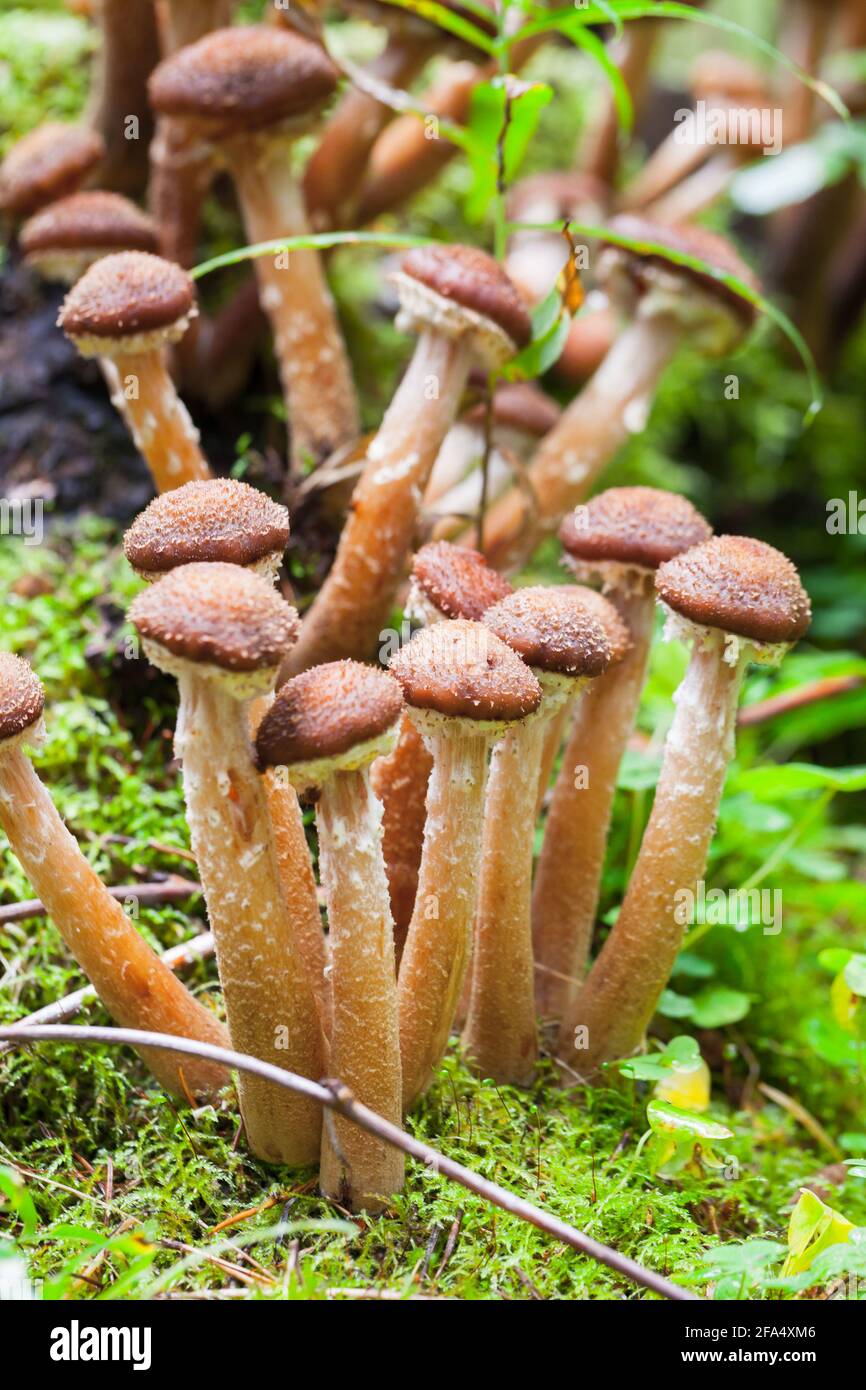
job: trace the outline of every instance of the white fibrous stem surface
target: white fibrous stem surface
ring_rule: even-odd
[[[728,765],[733,752],[736,710],[747,653],[732,663],[725,659],[725,633],[705,628],[703,639],[695,642],[687,672],[675,696],[676,711],[667,738],[654,805],[620,913],[600,955],[576,997],[563,1026],[562,1047],[569,1064],[586,1077],[594,1073],[602,1062],[630,1054],[639,1046],[668,979],[686,930],[683,895],[694,894],[705,870]],[[576,1049],[569,1052],[577,1027],[588,1030]]]
[[[20,863],[66,945],[94,987],[113,1019],[122,1026],[188,1037],[215,1045],[227,1046],[227,1034],[215,1016],[203,1007],[143,940],[123,905],[112,897],[82,853],[22,749],[6,746],[0,755],[0,822]],[[176,1094],[212,1094],[228,1082],[228,1074],[216,1064],[163,1051],[145,1050],[141,1054],[160,1083]]]
[[[415,907],[403,954],[398,982],[404,1109],[425,1089],[445,1050],[469,962],[478,887],[489,735],[466,727],[470,721],[455,721],[451,730],[446,722],[420,726],[434,760],[427,793],[427,815]]]
[[[316,1006],[282,891],[264,784],[254,767],[246,707],[219,686],[218,680],[203,678],[192,667],[180,673],[181,711],[174,747],[182,763],[188,820],[211,925],[233,1047],[273,1064],[313,1078],[321,1077],[325,1045]],[[300,1164],[314,1161],[319,1149],[321,1117],[316,1103],[251,1076],[239,1077],[241,1108],[251,1149],[266,1161]]]
[[[589,684],[577,707],[566,749],[551,798],[533,892],[533,938],[536,967],[536,999],[541,1017],[561,1020],[584,972],[595,923],[609,828],[620,761],[633,727],[644,679],[653,627],[654,604],[652,587],[645,585],[642,594],[609,592],[630,631],[633,645],[620,663]]]
[[[198,433],[166,370],[163,350],[158,349],[145,354],[115,357],[119,395],[115,400],[116,407],[126,420],[136,443],[147,462],[158,490],[168,491],[191,481],[207,479],[212,475],[200,449]]]
[[[400,1125],[402,1095],[399,1028],[393,933],[388,884],[382,854],[382,807],[371,791],[368,769],[334,774],[321,789],[317,812],[321,874],[327,902],[332,963],[333,1017],[330,1072],[346,1083],[357,1099],[393,1123]],[[335,1120],[336,1146],[331,1142],[328,1125],[324,1126],[320,1178],[321,1191],[356,1209],[378,1209],[403,1185],[404,1157],[400,1151],[338,1116]]]

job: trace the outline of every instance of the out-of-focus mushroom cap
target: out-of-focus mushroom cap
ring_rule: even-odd
[[[497,387],[493,397],[493,414],[494,426],[519,431],[535,438],[542,438],[557,424],[562,412],[558,404],[537,386],[528,382],[507,382]],[[466,412],[465,419],[475,425],[483,426],[487,409],[485,401],[481,401]]]
[[[84,126],[51,122],[39,127],[22,138],[10,151],[0,167],[0,209],[15,217],[26,217],[45,205],[78,189],[105,154],[104,142],[98,133]]]
[[[510,191],[508,198],[508,216],[511,221],[551,222],[569,219],[586,220],[584,214],[587,208],[604,209],[610,198],[610,191],[603,182],[590,174],[579,171],[548,171],[529,176],[518,181]]]
[[[123,340],[171,331],[195,310],[195,299],[192,280],[179,265],[150,254],[132,251],[104,257],[91,266],[67,294],[58,317],[58,324],[71,339]]]
[[[287,509],[271,500],[267,495],[243,482],[227,479],[191,482],[156,497],[136,519],[124,536],[124,551],[131,565],[141,573],[167,572],[181,565],[198,562],[220,562],[243,566],[253,566],[273,555],[282,556],[289,538],[289,515]]]
[[[448,620],[421,630],[392,659],[390,669],[401,685],[407,704],[414,708],[471,721],[513,721],[534,712],[541,701],[541,688],[526,664],[484,624],[462,620]]]
[[[657,594],[668,607],[694,624],[710,627],[763,644],[788,644],[800,639],[808,629],[811,617],[810,602],[793,563],[778,550],[754,538],[723,535],[691,549],[662,565],[656,575]]]
[[[403,705],[402,689],[393,676],[374,667],[350,660],[341,660],[314,667],[290,680],[282,686],[259,728],[256,741],[259,766],[295,766],[299,764],[325,764],[337,759],[333,770],[339,770],[342,756],[374,743],[397,725]]]
[[[215,138],[257,130],[308,115],[317,109],[334,92],[339,74],[321,45],[293,30],[263,26],[240,26],[217,30],[163,60],[151,74],[148,86],[150,102],[159,113],[206,123]]]
[[[90,190],[73,194],[52,203],[31,217],[21,229],[19,240],[22,251],[27,256],[59,251],[84,251],[105,252],[131,250],[154,252],[158,249],[158,237],[153,220],[128,199],[118,194],[96,190]]]
[[[769,100],[769,84],[763,71],[755,65],[724,50],[706,50],[698,55],[692,64],[689,79],[689,88],[697,101],[715,96],[727,98],[736,104],[747,106],[763,106]]]
[[[296,637],[299,625],[297,613],[264,578],[236,565],[216,563],[195,563],[175,568],[136,597],[128,616],[144,639],[183,661],[213,666],[229,672],[255,672],[277,668]]]
[[[560,528],[560,539],[568,556],[587,566],[610,564],[652,570],[683,551],[710,539],[712,528],[686,498],[660,489],[635,486],[606,489],[568,515]]]
[[[40,681],[27,662],[11,653],[0,652],[0,742],[17,737],[40,720],[44,709],[44,691]]]
[[[478,621],[489,607],[512,592],[511,584],[486,562],[480,552],[445,541],[426,544],[416,554],[412,570],[412,577],[425,599],[448,619],[459,618]]]
[[[564,586],[533,586],[519,589],[490,608],[484,615],[483,622],[530,666],[547,673],[578,678],[591,678],[602,674],[612,662],[611,647],[604,628],[585,601],[578,586]]]
[[[530,340],[532,331],[529,315],[524,303],[510,279],[494,259],[475,247],[433,243],[409,251],[402,261],[402,276],[418,283],[452,306],[492,322],[517,349],[526,346]]]

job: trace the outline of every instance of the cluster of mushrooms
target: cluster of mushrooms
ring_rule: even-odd
[[[543,233],[516,237],[504,267],[476,247],[434,243],[408,251],[393,274],[399,328],[417,337],[412,358],[374,436],[359,447],[361,464],[329,574],[300,619],[280,570],[289,535],[288,509],[245,483],[214,477],[181,393],[236,388],[250,325],[267,316],[286,400],[293,466],[312,470],[359,444],[354,374],[317,250],[258,256],[254,280],[215,320],[200,313],[190,275],[205,201],[217,177],[230,176],[249,242],[270,242],[373,217],[407,194],[420,151],[365,87],[349,88],[328,118],[303,176],[293,168],[292,144],[319,127],[340,75],[315,34],[292,25],[278,6],[264,25],[227,28],[232,4],[165,0],[157,6],[164,55],[149,74],[151,216],[113,188],[85,186],[107,164],[107,142],[89,126],[46,127],[23,139],[0,168],[0,202],[34,273],[69,286],[58,323],[83,356],[96,359],[159,492],[125,535],[125,556],[144,583],[128,614],[148,659],[179,684],[176,737],[190,833],[216,947],[226,1027],[149,948],[80,852],[26,754],[42,736],[43,690],[21,658],[0,654],[0,824],[67,946],[117,1023],[234,1048],[308,1077],[338,1076],[362,1102],[397,1124],[428,1087],[456,1030],[470,1067],[498,1084],[531,1085],[543,1047],[558,1061],[565,1084],[597,1082],[607,1063],[639,1050],[683,939],[675,895],[702,880],[733,743],[738,693],[748,663],[776,663],[809,626],[809,600],[789,559],[755,538],[718,536],[687,500],[659,489],[627,486],[589,494],[624,439],[645,421],[658,381],[680,344],[723,355],[748,334],[755,310],[719,274],[752,277],[728,242],[698,227],[630,212],[610,224],[646,252],[609,243],[596,249],[595,276],[608,301],[594,375],[564,411],[531,384],[502,385],[483,409],[463,409],[470,382],[490,379],[531,341],[530,307],[554,283],[564,252]],[[313,1101],[246,1074],[236,1081],[249,1147],[264,1162],[320,1166],[321,1191],[353,1209],[380,1209],[403,1184],[403,1155],[342,1118],[326,1128]],[[655,802],[618,917],[595,960],[590,960],[618,768],[633,729],[660,604],[669,634],[692,647],[665,748]],[[437,52],[442,36],[427,21],[366,0],[390,34],[377,70],[383,81],[405,84]],[[159,1050],[143,1057],[161,1084],[188,1100],[217,1096],[230,1081],[220,1066]],[[562,584],[513,588],[509,578],[545,536],[560,535],[567,573]],[[411,619],[412,637],[385,660],[395,607]],[[518,186],[519,197],[546,208],[557,191],[550,179]],[[320,892],[298,797],[314,802]],[[481,537],[470,523],[482,488],[489,503]],[[459,57],[464,89],[480,67]],[[153,19],[152,6],[132,4],[131,16]],[[486,439],[486,468],[472,468]]]

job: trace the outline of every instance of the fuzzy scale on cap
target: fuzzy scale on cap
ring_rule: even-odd
[[[541,699],[541,688],[532,673],[511,648],[484,624],[463,620],[448,620],[419,631],[392,659],[390,669],[401,685],[408,705],[447,716],[480,721],[507,721],[521,718],[536,711]]]
[[[196,119],[212,126],[214,135],[230,135],[258,129],[305,114],[319,106],[335,89],[339,74],[321,45],[295,31],[262,26],[239,26],[214,31],[159,63],[147,84],[151,104],[160,114]]]
[[[628,627],[613,604],[595,589],[581,585],[570,585],[566,589],[576,596],[590,614],[600,625],[603,630],[610,649],[610,664],[615,665],[625,657],[632,645],[632,637]]]
[[[7,740],[18,736],[25,730],[38,722],[43,713],[45,697],[41,682],[26,661],[10,653],[0,652],[0,740]]]
[[[757,539],[724,535],[689,550],[661,566],[655,579],[658,596],[668,607],[694,624],[710,627],[763,644],[783,644],[795,642],[807,631],[811,617],[810,602],[794,565],[780,551]]]
[[[116,340],[168,330],[192,312],[196,305],[192,280],[180,266],[155,255],[132,251],[106,257],[96,262],[74,286],[66,296],[58,318],[59,325],[70,338],[94,338]]]
[[[16,217],[26,217],[47,204],[76,190],[104,156],[105,146],[101,136],[84,126],[51,122],[39,127],[25,136],[12,148],[0,167],[0,209]]]
[[[713,530],[687,499],[660,489],[636,486],[607,489],[567,516],[560,529],[560,539],[568,555],[585,564],[610,563],[652,570],[683,551],[708,540]]]
[[[177,567],[136,597],[128,615],[144,640],[156,644],[181,660],[211,665],[230,672],[251,672],[276,668],[298,635],[298,614],[264,578],[233,564],[196,563]]]
[[[512,592],[511,584],[487,563],[484,557],[477,551],[443,541],[426,544],[416,554],[412,570],[412,577],[426,600],[448,618],[459,618],[477,621],[489,607]]]
[[[403,706],[401,688],[393,677],[377,668],[350,660],[341,660],[314,667],[290,680],[282,686],[259,728],[256,743],[260,767],[316,763],[339,757],[375,740],[395,726]]]
[[[197,562],[221,562],[243,566],[253,565],[273,554],[283,555],[289,536],[289,515],[287,509],[246,483],[229,479],[191,482],[156,497],[136,519],[124,536],[124,551],[131,565],[141,573],[167,572],[181,565]]]
[[[603,673],[611,663],[612,651],[604,629],[583,598],[578,586],[533,586],[519,589],[490,608],[484,615],[483,622],[531,667],[553,674],[574,677],[594,677]]]
[[[514,285],[496,261],[479,249],[467,246],[435,243],[409,251],[403,260],[402,272],[445,300],[493,322],[520,349],[530,342],[532,329],[528,312]]]
[[[19,239],[22,251],[27,256],[60,250],[116,251],[131,250],[155,252],[158,248],[158,238],[153,220],[128,199],[118,194],[96,190],[74,193],[50,204],[28,220],[21,230]]]

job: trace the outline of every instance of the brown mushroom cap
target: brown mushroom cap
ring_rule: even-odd
[[[753,289],[760,289],[755,275],[739,256],[729,241],[703,227],[690,224],[667,225],[635,214],[622,214],[610,220],[609,227],[611,231],[639,242],[648,242],[703,261],[716,272],[735,276]],[[657,253],[633,251],[629,248],[615,247],[615,263],[624,268],[637,291],[642,294],[654,284],[654,272],[663,267],[670,275],[682,277],[691,286],[697,285],[710,297],[718,300],[737,317],[744,328],[751,328],[758,314],[754,306],[712,275],[689,266],[673,263]]]
[[[424,597],[449,619],[459,618],[478,621],[489,607],[512,592],[512,585],[492,567],[479,552],[444,541],[428,543],[418,551],[413,562],[412,576]]]
[[[249,567],[274,554],[283,555],[289,538],[289,515],[287,509],[246,483],[229,479],[191,482],[156,497],[136,519],[124,536],[124,551],[131,565],[142,573],[167,572],[181,565],[197,562],[218,562]]]
[[[493,398],[493,418],[495,426],[522,432],[534,438],[542,438],[558,423],[562,412],[558,404],[537,386],[529,382],[507,382],[497,386]],[[484,424],[487,409],[486,402],[482,401],[466,412],[465,419],[469,422],[480,426]]]
[[[403,699],[399,684],[392,676],[374,667],[350,660],[341,660],[310,668],[283,685],[260,725],[256,739],[259,767],[287,766],[332,759],[379,738],[395,725],[401,714]]]
[[[334,92],[339,74],[321,45],[294,30],[260,26],[241,26],[216,30],[163,60],[154,70],[147,85],[151,104],[159,113],[206,122],[215,138],[256,130],[312,112]]]
[[[567,219],[585,220],[582,215],[588,206],[603,209],[609,201],[610,191],[604,183],[591,174],[576,171],[548,171],[528,176],[518,181],[509,192],[507,206],[509,220],[516,221],[552,222]]]
[[[481,721],[510,721],[524,717],[537,709],[541,699],[541,689],[533,674],[512,649],[483,624],[462,620],[448,620],[418,631],[392,659],[390,669],[402,687],[407,704],[414,708],[431,711],[446,716]]]
[[[10,653],[0,651],[0,741],[5,741],[16,737],[38,722],[43,713],[45,697],[41,682],[26,661]]]
[[[187,316],[195,307],[193,284],[188,274],[177,264],[147,253],[132,251],[104,257],[91,266],[68,293],[61,308],[57,322],[70,338],[122,339],[169,329]]]
[[[132,604],[128,615],[142,637],[184,661],[209,664],[231,672],[250,672],[277,667],[298,634],[298,614],[264,578],[230,563],[195,563],[176,568],[138,595]]]
[[[689,79],[689,87],[696,100],[714,96],[724,96],[734,102],[747,106],[762,106],[770,99],[767,79],[763,71],[753,64],[725,50],[704,50],[692,63]]]
[[[26,217],[47,204],[76,190],[104,156],[105,150],[104,142],[98,133],[84,126],[49,121],[26,135],[12,148],[0,167],[0,209],[16,217]]]
[[[625,657],[632,645],[632,637],[628,627],[613,604],[595,589],[582,585],[567,586],[578,596],[588,611],[601,626],[607,639],[611,655],[610,665],[615,665]]]
[[[635,486],[607,489],[567,516],[560,529],[559,536],[565,550],[570,557],[585,565],[609,563],[651,570],[684,551],[709,539],[713,529],[686,498],[660,489]]]
[[[529,314],[513,283],[495,260],[477,248],[467,246],[433,243],[409,251],[402,261],[402,273],[425,286],[439,296],[496,324],[518,348],[525,347],[530,340],[532,330]]]
[[[792,643],[804,635],[811,620],[810,602],[794,565],[786,556],[766,543],[751,538],[723,535],[691,549],[660,566],[656,578],[657,593],[666,605],[692,622],[765,644]]]
[[[27,256],[54,251],[118,251],[123,249],[155,252],[158,248],[158,238],[154,222],[133,203],[122,195],[96,190],[74,193],[52,203],[38,212],[23,225],[19,239],[22,251]]]
[[[529,666],[548,673],[578,678],[599,676],[611,665],[612,651],[605,630],[584,599],[578,586],[533,586],[519,589],[490,608],[483,617],[483,623],[512,648]]]

